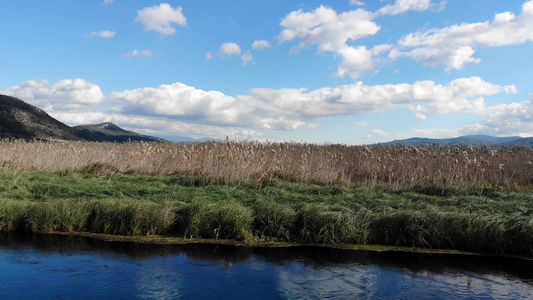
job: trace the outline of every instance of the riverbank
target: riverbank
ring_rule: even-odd
[[[261,241],[242,241],[232,240],[210,239],[187,238],[172,236],[151,235],[141,236],[129,236],[84,232],[51,232],[50,235],[73,236],[84,237],[109,242],[125,242],[142,244],[159,245],[219,245],[239,247],[268,248],[314,247],[359,251],[380,252],[398,252],[409,253],[463,255],[477,256],[486,254],[448,249],[435,249],[421,248],[375,245],[334,244],[314,244],[287,242]],[[515,256],[506,256],[515,258],[533,261],[533,257]]]
[[[83,170],[51,173],[0,170],[0,231],[84,233],[127,236],[137,240],[142,236],[167,236],[212,241],[228,240],[243,244],[270,244],[283,243],[333,245],[372,245],[396,247],[400,249],[431,249],[454,250],[496,255],[517,255],[527,257],[533,257],[533,195],[529,193],[505,193],[497,189],[455,189],[431,185],[402,189],[381,186],[352,188],[334,185],[318,185],[283,181],[279,179],[218,183],[199,177],[173,175],[169,176],[138,176],[111,172],[95,174]]]

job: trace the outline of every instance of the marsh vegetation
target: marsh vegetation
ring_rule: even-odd
[[[411,188],[429,185],[460,189],[498,188],[507,191],[533,191],[533,149],[526,147],[497,148],[462,146],[365,146],[323,145],[291,143],[215,142],[189,143],[131,143],[123,144],[88,142],[65,142],[61,143],[4,141],[0,143],[0,168],[18,171],[59,172],[83,169],[92,173],[107,172],[140,175],[178,175],[198,176],[213,183],[237,184],[242,180],[261,181],[265,179],[280,179],[286,181],[324,185],[335,185],[354,187],[383,185],[398,188]]]
[[[531,150],[524,148],[495,149],[460,147],[351,147],[339,145],[322,146],[301,144],[209,143],[158,144],[62,143],[30,143],[4,141],[0,145],[0,231],[77,232],[83,231],[125,235],[165,234],[193,238],[232,239],[251,243],[269,241],[335,244],[369,244],[463,250],[495,254],[533,255],[533,208]]]

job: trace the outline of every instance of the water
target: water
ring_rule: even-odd
[[[410,254],[402,253],[376,253],[360,251],[351,251],[312,247],[281,248],[251,248],[210,245],[163,246],[110,242],[78,237],[39,235],[24,236],[0,234],[0,299],[207,299],[452,299],[533,299],[533,262],[515,259],[478,256]]]

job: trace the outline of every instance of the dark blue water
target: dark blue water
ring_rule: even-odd
[[[108,242],[85,238],[64,236],[34,235],[24,237],[0,234],[0,299],[226,299],[509,299],[533,299],[533,262],[514,259],[477,256],[361,252],[308,247],[276,249],[205,245],[169,246]]]

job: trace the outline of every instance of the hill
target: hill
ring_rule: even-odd
[[[396,140],[381,144],[385,145],[432,145],[432,144],[444,146],[463,145],[467,145],[480,146],[485,145],[493,147],[512,146],[533,146],[533,138],[524,138],[517,136],[503,137],[499,137],[484,135],[467,135],[454,138],[440,139],[421,138],[417,137],[403,140]]]
[[[77,131],[92,135],[104,141],[121,143],[126,142],[137,142],[141,141],[148,142],[169,142],[163,139],[155,137],[143,135],[132,131],[125,130],[110,122],[105,123],[88,125],[83,125],[72,127],[77,130]]]
[[[86,141],[100,141],[97,137],[78,131],[55,119],[42,110],[19,99],[14,97],[4,95],[0,95],[0,138],[9,138],[29,140],[63,140]]]

